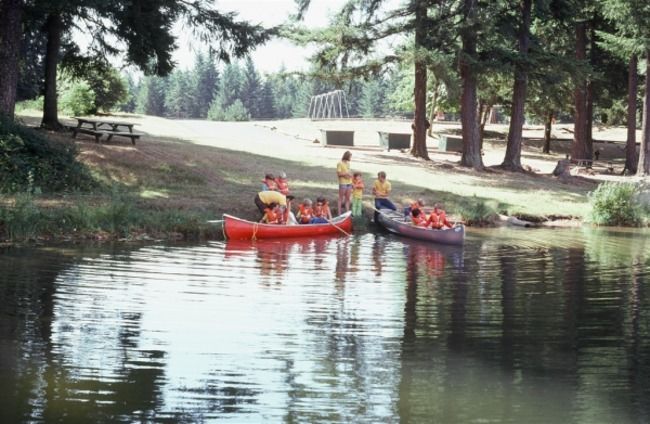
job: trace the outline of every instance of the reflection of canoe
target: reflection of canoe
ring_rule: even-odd
[[[285,238],[292,237],[312,237],[329,234],[348,234],[352,229],[352,224],[351,213],[349,212],[334,218],[331,222],[319,224],[311,224],[289,225],[266,224],[249,221],[226,214],[223,215],[223,231],[226,238],[238,240],[251,239]]]
[[[378,223],[389,231],[403,236],[436,243],[456,245],[461,245],[464,243],[465,229],[463,225],[459,225],[453,228],[437,230],[428,228],[414,226],[409,222],[405,222],[403,214],[387,209],[381,209],[378,214]]]

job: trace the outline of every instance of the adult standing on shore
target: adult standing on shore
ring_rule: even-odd
[[[340,215],[344,212],[342,209],[342,204],[345,208],[345,212],[350,210],[350,204],[352,189],[352,174],[350,170],[351,151],[346,151],[343,155],[341,160],[337,165],[337,174],[339,186],[338,207],[338,214]]]

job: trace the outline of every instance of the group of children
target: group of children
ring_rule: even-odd
[[[405,219],[411,219],[411,223],[416,226],[423,227],[430,227],[434,229],[441,229],[446,227],[451,228],[454,226],[447,220],[445,211],[441,208],[439,204],[435,204],[433,209],[427,217],[424,208],[424,202],[422,199],[418,199],[417,201],[406,207],[404,211],[405,215]]]
[[[294,197],[290,195],[289,183],[285,172],[280,172],[276,178],[273,174],[266,174],[262,182],[262,192],[257,196],[268,198],[269,202],[259,202],[258,206],[264,212],[260,222],[275,224],[303,224],[326,223],[333,218],[328,200],[321,196],[317,198],[315,204],[311,199],[306,198],[299,204],[297,213],[294,216],[290,205]],[[352,182],[353,187],[352,196],[352,216],[361,216],[363,209],[362,200],[364,183],[360,172],[354,172]],[[279,197],[275,200],[273,194],[263,192],[278,192],[285,196],[286,204],[282,204]]]
[[[300,203],[296,215],[291,210],[291,202],[294,198],[290,193],[288,181],[285,172],[281,172],[277,177],[267,173],[262,181],[262,190],[255,199],[255,203],[263,214],[260,222],[274,224],[303,224],[326,223],[332,219],[332,213],[327,199],[319,195],[314,204],[308,197]],[[421,198],[404,209],[405,219],[410,221],[415,226],[439,229],[452,226],[446,218],[446,214],[439,204],[435,204],[433,210],[427,215],[424,209],[424,202]],[[375,198],[375,209],[384,208],[396,210],[395,205],[388,199],[391,189],[391,185],[386,179],[386,173],[381,171],[373,185],[373,194]],[[362,198],[363,200],[364,182],[360,172],[354,172],[352,180],[351,210],[353,216],[361,216],[363,212]]]

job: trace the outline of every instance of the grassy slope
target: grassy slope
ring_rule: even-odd
[[[126,140],[117,139],[110,144],[97,144],[82,136],[76,141],[81,151],[80,159],[90,166],[96,176],[106,182],[117,182],[137,196],[139,207],[147,209],[188,211],[215,218],[226,212],[248,218],[257,217],[252,199],[260,186],[260,180],[264,173],[285,170],[289,175],[292,192],[300,198],[324,195],[336,206],[337,187],[333,171],[345,148],[324,148],[312,142],[318,126],[331,125],[300,120],[281,121],[272,123],[210,123],[202,121],[175,121],[158,118],[129,115],[118,117],[138,122],[137,130],[147,133],[135,147]],[[430,204],[441,200],[452,214],[464,204],[482,201],[499,211],[526,216],[583,217],[587,209],[587,192],[595,188],[596,182],[579,178],[566,185],[546,173],[513,174],[494,169],[481,173],[457,167],[458,154],[432,152],[432,162],[416,160],[406,153],[381,151],[363,138],[364,130],[369,140],[376,136],[377,122],[359,122],[360,147],[353,149],[352,168],[363,172],[366,183],[367,200],[371,200],[370,189],[376,171],[385,170],[393,184],[393,199],[399,202],[422,197]],[[524,148],[524,163],[530,162],[532,167],[551,168],[562,155],[561,151],[549,157],[539,154],[539,148],[533,145]],[[489,165],[503,157],[503,143],[496,141],[486,144],[485,163]],[[75,203],[75,196],[43,198],[50,204]],[[82,197],[101,203],[107,199],[105,194]],[[72,142],[67,134],[51,134],[62,142]],[[23,116],[27,123],[37,123],[36,117]]]

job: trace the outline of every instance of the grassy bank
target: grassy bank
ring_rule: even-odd
[[[250,219],[258,217],[252,200],[260,188],[262,175],[267,172],[287,171],[292,192],[297,198],[326,196],[335,209],[337,194],[334,167],[345,148],[324,148],[313,143],[306,122],[287,121],[285,125],[297,125],[295,134],[280,136],[280,129],[268,129],[261,123],[230,124],[182,121],[128,115],[122,117],[138,124],[137,130],[145,133],[135,147],[128,142],[96,143],[82,136],[74,142],[67,133],[46,133],[50,139],[63,145],[75,144],[80,161],[87,167],[96,186],[82,193],[15,195],[2,197],[0,235],[5,240],[44,238],[220,238],[220,229],[206,222],[227,213]],[[353,169],[362,171],[366,185],[366,206],[371,207],[370,188],[378,170],[386,170],[393,185],[393,199],[397,204],[423,197],[427,204],[443,203],[454,219],[477,225],[490,221],[498,213],[538,221],[561,218],[582,220],[589,211],[587,193],[597,187],[597,182],[578,178],[567,185],[551,176],[537,173],[513,174],[494,169],[481,173],[456,166],[457,155],[449,153],[432,153],[432,161],[428,162],[412,158],[406,153],[384,152],[373,146],[365,147],[361,138],[361,146],[353,148]],[[498,140],[487,143],[486,158],[496,155],[503,145]],[[541,156],[534,146],[525,149],[524,156],[536,160]],[[37,124],[37,118],[24,116],[26,123]],[[557,157],[551,156],[547,160],[552,163]]]

